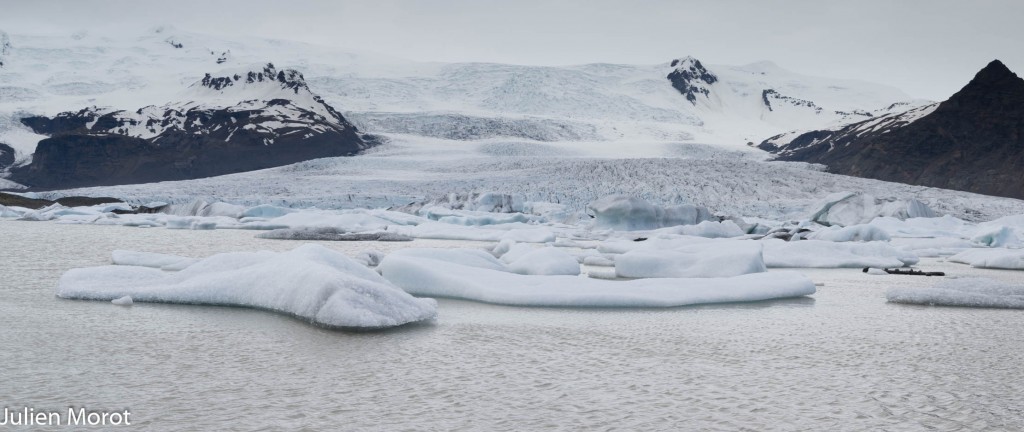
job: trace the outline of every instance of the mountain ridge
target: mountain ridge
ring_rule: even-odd
[[[840,128],[771,137],[758,146],[777,155],[779,160],[818,163],[828,166],[831,172],[869,178],[1015,198],[1024,198],[1024,102],[1024,81],[998,60],[994,60],[981,69],[962,89],[943,102],[913,109],[881,119],[856,123]]]
[[[376,138],[361,133],[336,110],[310,91],[300,72],[289,69],[278,70],[270,63],[244,74],[218,77],[207,74],[190,87],[193,95],[211,97],[171,102],[161,106],[149,106],[130,111],[92,107],[51,117],[29,116],[20,120],[36,133],[51,136],[39,142],[31,163],[13,168],[9,179],[36,188],[71,187],[133,183],[196,178],[274,167],[320,157],[351,156],[377,143]]]

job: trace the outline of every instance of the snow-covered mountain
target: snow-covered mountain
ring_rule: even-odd
[[[809,77],[789,72],[767,62],[736,67],[705,64],[689,56],[655,65],[593,64],[555,67],[478,63],[420,63],[286,41],[208,37],[164,27],[142,35],[105,36],[85,33],[45,36],[10,35],[11,44],[0,79],[0,141],[13,147],[19,161],[27,161],[41,137],[16,121],[26,115],[52,115],[82,106],[125,107],[156,105],[182,100],[175,90],[208,72],[269,61],[301,71],[327,104],[341,108],[346,118],[370,133],[407,134],[457,140],[508,138],[556,142],[697,142],[742,148],[745,143],[793,129],[811,129],[874,115],[880,108],[911,99],[897,89],[863,82]],[[633,145],[622,144],[617,156],[635,157]]]
[[[277,70],[272,64],[215,77],[209,73],[177,96],[175,102],[128,111],[93,107],[61,113],[53,117],[29,116],[20,121],[38,134],[53,136],[39,142],[31,162],[11,169],[10,179],[32,187],[44,188],[137,183],[205,177],[284,165],[321,157],[353,155],[373,145],[374,139],[358,132],[341,114],[310,91],[301,73],[294,70]]]
[[[991,195],[1024,198],[1024,181],[1020,173],[1024,157],[1024,81],[997,60],[987,65],[961,90],[942,103],[931,104],[835,128],[778,135],[762,142],[759,147],[775,154],[781,160],[810,162],[827,165],[832,172],[904,183],[970,191]]]

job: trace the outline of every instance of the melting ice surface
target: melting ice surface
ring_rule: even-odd
[[[113,300],[129,296],[135,301],[251,307],[290,314],[323,326],[350,328],[384,328],[430,319],[436,317],[436,302],[431,299],[414,298],[387,282],[376,273],[342,254],[322,246],[309,244],[284,253],[266,252],[241,252],[218,254],[192,263],[175,272],[167,272],[154,267],[180,266],[186,258],[175,259],[167,255],[118,252],[114,254],[115,260],[127,265],[118,265],[73,269],[61,276],[56,295],[66,299]]]

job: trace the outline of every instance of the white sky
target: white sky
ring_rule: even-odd
[[[1024,73],[1024,24],[1024,0],[776,0],[515,0],[378,0],[374,1],[222,0],[143,1],[139,0],[0,0],[0,30],[16,33],[38,33],[117,30],[141,31],[165,23],[183,30],[212,34],[247,35],[296,40],[425,61],[480,61],[543,65],[594,63],[628,63],[653,64],[690,54],[709,64],[741,65],[767,59],[797,73],[840,78],[856,78],[895,86],[916,97],[943,100],[960,88],[982,67],[996,57],[1016,72]]]

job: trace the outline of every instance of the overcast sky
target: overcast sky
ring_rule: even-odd
[[[0,0],[0,30],[16,33],[89,30],[99,32],[113,28],[137,31],[168,23],[179,29],[211,34],[249,35],[302,41],[426,61],[480,61],[543,65],[557,65],[599,62],[653,64],[690,54],[709,64],[740,65],[768,59],[794,72],[840,78],[854,78],[897,86],[913,96],[941,100],[958,90],[982,67],[996,57],[1016,72],[1024,72],[1024,24],[1024,0],[797,0],[781,1],[753,0],[718,1],[626,0],[436,0],[316,1],[278,0],[184,0],[162,1],[122,0],[92,1]]]

